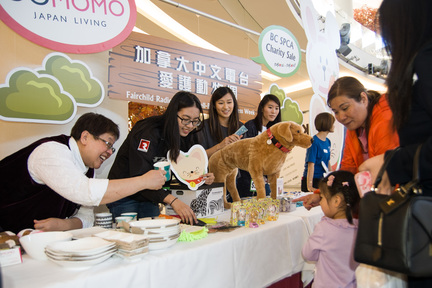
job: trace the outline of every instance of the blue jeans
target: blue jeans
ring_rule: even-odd
[[[113,218],[114,219],[124,213],[130,212],[134,212],[138,213],[138,219],[148,217],[157,217],[160,213],[158,204],[150,202],[144,202],[136,201],[127,197],[106,205],[112,214]]]

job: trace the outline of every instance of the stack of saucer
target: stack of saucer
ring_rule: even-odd
[[[152,219],[150,220],[143,220],[131,222],[129,223],[132,231],[137,228],[142,230],[144,234],[149,238],[149,250],[165,249],[175,244],[180,235],[181,231],[179,223],[180,223],[180,219]]]
[[[113,227],[112,218],[112,214],[108,212],[103,212],[105,213],[96,213],[95,216],[95,226],[97,226],[108,229],[112,229]]]
[[[149,239],[145,235],[141,235],[121,232],[117,231],[107,231],[99,233],[93,235],[108,241],[115,242],[117,246],[117,255],[123,258],[129,259],[133,259],[140,258],[148,253],[149,249]]]
[[[45,249],[45,254],[47,255],[48,259],[61,266],[69,268],[87,268],[106,260],[116,253],[116,244],[96,237],[86,237],[80,239],[71,241],[57,242],[47,245]]]

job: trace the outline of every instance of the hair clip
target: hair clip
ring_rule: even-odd
[[[349,182],[342,182],[342,186],[348,186],[349,188]]]
[[[334,175],[330,175],[328,178],[327,182],[327,186],[331,187],[333,183],[335,176]]]

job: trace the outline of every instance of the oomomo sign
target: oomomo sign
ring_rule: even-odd
[[[13,30],[22,36],[39,45],[58,51],[70,53],[94,53],[108,50],[122,42],[130,33],[135,25],[136,15],[135,0],[0,0],[0,19]]]

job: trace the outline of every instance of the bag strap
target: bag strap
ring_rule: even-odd
[[[422,144],[417,147],[413,161],[413,176],[412,180],[405,184],[401,186],[393,193],[387,198],[383,201],[379,203],[379,205],[384,213],[388,214],[395,210],[408,200],[412,194],[421,194],[422,192],[421,186],[419,184],[419,160]]]
[[[378,186],[380,183],[382,179],[382,177],[391,159],[395,153],[396,151],[400,149],[398,146],[397,148],[392,150],[388,153],[387,157],[385,157],[384,162],[379,171],[377,175],[377,177],[371,189],[372,191],[376,191]]]
[[[398,189],[400,189],[402,193],[406,194],[412,192],[416,194],[421,194],[422,192],[421,188],[417,186],[419,182],[420,177],[419,166],[419,161],[421,149],[423,144],[420,144],[416,150],[413,162],[413,176],[411,181],[403,185]]]

